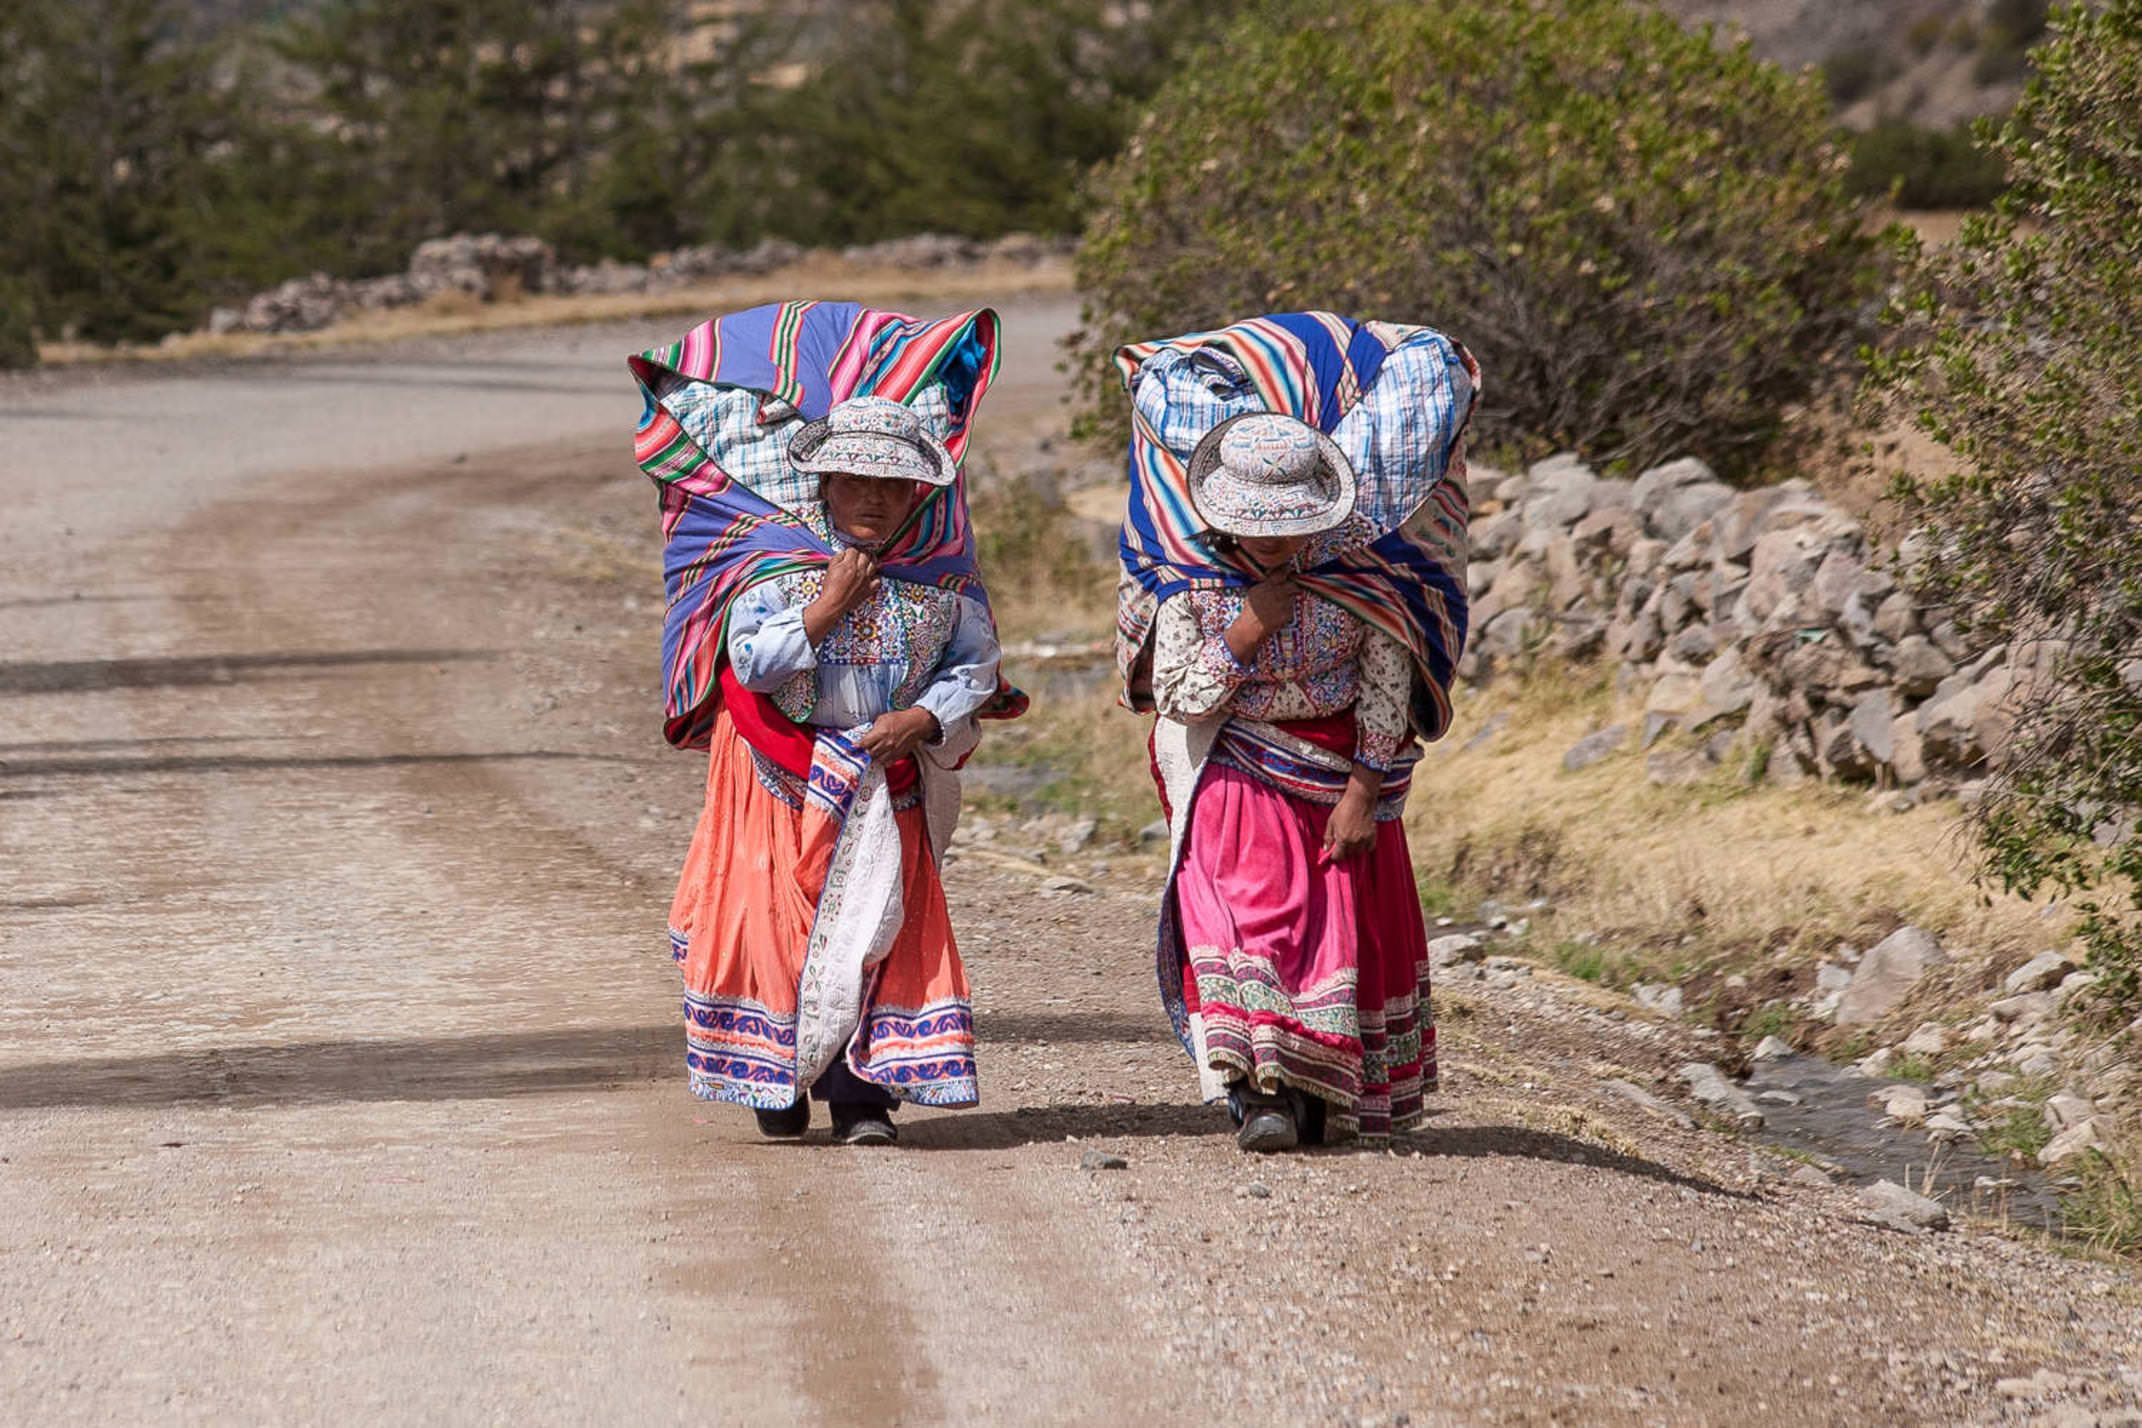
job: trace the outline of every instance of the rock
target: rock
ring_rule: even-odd
[[[1715,719],[1740,712],[1748,708],[1761,688],[1761,681],[1745,666],[1739,647],[1728,648],[1705,668],[1698,685],[1702,705],[1688,716],[1684,726],[1692,730]]]
[[[2057,1074],[2060,1068],[2058,1059],[2047,1049],[2041,1047],[2026,1051],[2015,1059],[2013,1064],[2017,1073],[2028,1078],[2040,1078]]]
[[[1926,1093],[1919,1087],[1907,1085],[1891,1085],[1879,1088],[1867,1096],[1869,1106],[1880,1110],[1889,1121],[1900,1126],[1914,1126],[1924,1123],[1930,1109]]]
[[[1574,773],[1590,767],[1606,759],[1625,742],[1629,731],[1626,725],[1617,724],[1585,736],[1564,753],[1561,766],[1565,772]]]
[[[1926,931],[1908,926],[1897,930],[1871,950],[1861,961],[1839,1003],[1837,1018],[1838,1025],[1860,1025],[1878,1020],[1894,1009],[1929,970],[1948,961],[1938,942]]]
[[[1236,1198],[1269,1199],[1273,1195],[1269,1187],[1260,1182],[1251,1181],[1238,1185],[1234,1191]]]
[[[1514,657],[1525,649],[1533,624],[1532,614],[1526,609],[1507,609],[1493,616],[1482,630],[1476,645],[1482,654],[1500,658]]]
[[[1741,608],[1757,622],[1766,620],[1785,604],[1810,590],[1824,553],[1823,543],[1811,530],[1801,529],[1776,531],[1759,537],[1752,550],[1749,585],[1742,597]]]
[[[1091,817],[1083,817],[1073,821],[1058,834],[1055,841],[1059,851],[1067,855],[1074,854],[1084,849],[1092,840],[1098,827],[1098,821]]]
[[[1848,731],[1863,758],[1874,765],[1886,767],[1892,764],[1894,757],[1894,734],[1895,715],[1890,692],[1885,689],[1873,689],[1860,696],[1853,706],[1848,721]]]
[[[1891,769],[1898,782],[1905,784],[1920,783],[1926,776],[1923,748],[1918,732],[1916,714],[1911,712],[1899,713],[1891,723]]]
[[[1705,464],[1694,458],[1682,458],[1639,474],[1630,492],[1630,505],[1656,535],[1670,542],[1678,540],[1734,500],[1734,491],[1719,481]]]
[[[1950,658],[1923,636],[1909,635],[1896,642],[1887,662],[1898,691],[1908,698],[1922,698],[1930,694],[1946,679],[1955,673],[1955,664]]]
[[[1166,844],[1171,840],[1172,834],[1168,820],[1163,818],[1154,820],[1140,829],[1138,833],[1139,844],[1148,846]]]
[[[1961,671],[1942,682],[1917,711],[1916,726],[1926,756],[1953,768],[1971,769],[1983,761],[1983,747],[1979,741],[1979,723],[1985,692]]]
[[[1887,1180],[1882,1180],[1862,1189],[1859,1199],[1876,1223],[1911,1233],[1946,1230],[1949,1224],[1949,1214],[1941,1204]]]
[[[1067,875],[1055,875],[1042,880],[1039,887],[1042,892],[1056,894],[1086,894],[1094,891],[1092,885],[1080,879]]]
[[[1518,507],[1523,527],[1527,532],[1546,531],[1561,532],[1573,527],[1591,511],[1591,478],[1585,473],[1583,482],[1567,481],[1557,487],[1537,491]]]
[[[1668,715],[1654,712],[1644,714],[1639,741],[1640,750],[1648,750],[1669,730],[1673,727],[1674,719]]]
[[[2086,971],[2079,971],[2071,974],[2062,980],[2055,993],[2057,1002],[2064,1007],[2073,999],[2085,993],[2099,982],[2099,975]]]
[[[1788,1178],[1794,1183],[1808,1188],[1821,1189],[1828,1189],[1832,1187],[1832,1182],[1829,1176],[1813,1165],[1802,1164]]]
[[[1796,1054],[1791,1044],[1774,1035],[1769,1035],[1762,1038],[1752,1052],[1751,1059],[1757,1061],[1764,1061],[1788,1058]]]
[[[1468,546],[1473,559],[1481,561],[1499,561],[1510,553],[1523,533],[1522,523],[1513,511],[1504,511],[1487,516],[1471,523],[1468,529]]]
[[[1879,1079],[1887,1075],[1895,1057],[1895,1048],[1883,1047],[1861,1058],[1853,1064],[1855,1070],[1866,1076]]]
[[[1700,683],[1690,676],[1679,674],[1664,675],[1654,683],[1646,699],[1645,710],[1647,714],[1678,716],[1700,707],[1704,701]]]
[[[1821,560],[1808,591],[1814,609],[1831,618],[1839,617],[1849,601],[1860,596],[1867,574],[1864,564],[1857,556],[1846,550],[1832,548]]]
[[[2068,1130],[2091,1119],[2096,1111],[2095,1105],[2088,1099],[2066,1092],[2061,1092],[2049,1097],[2045,1103],[2045,1111],[2048,1121],[2058,1130]]]
[[[1942,1143],[1961,1139],[1974,1133],[1972,1124],[1952,1110],[1942,1110],[1926,1117],[1925,1128],[1931,1142]]]
[[[2038,1154],[2039,1164],[2048,1167],[2056,1166],[2102,1147],[2094,1119],[2085,1119],[2057,1134]]]
[[[1080,1168],[1087,1171],[1120,1170],[1129,1168],[1127,1159],[1119,1155],[1089,1149],[1082,1153],[1079,1163]]]
[[[1609,1079],[1602,1083],[1602,1089],[1622,1098],[1654,1115],[1685,1128],[1693,1128],[1696,1124],[1691,1117],[1650,1092],[1625,1080]]]
[[[1937,1057],[1947,1049],[1948,1039],[1946,1029],[1937,1023],[1927,1022],[1921,1024],[1900,1046],[1906,1054],[1923,1057]]]
[[[2021,1078],[2011,1073],[1992,1070],[1980,1074],[1973,1084],[1976,1090],[1984,1097],[1998,1097],[2016,1089],[2021,1083]]]
[[[2044,1020],[2056,1010],[2056,999],[2049,993],[2035,992],[2000,999],[1989,1003],[1987,1010],[1996,1018],[2005,1023],[2031,1023]]]
[[[1630,511],[1605,504],[1609,487],[1620,483],[1600,482],[1594,489],[1594,509],[1572,529],[1570,540],[1573,550],[1588,561],[1597,562],[1602,556],[1625,560],[1643,534],[1643,529],[1637,517]]]
[[[1480,938],[1469,934],[1453,934],[1432,939],[1427,945],[1431,969],[1439,971],[1446,970],[1459,964],[1479,962],[1485,957],[1485,947]]]
[[[1466,579],[1468,595],[1476,600],[1486,595],[1505,569],[1502,561],[1473,561],[1467,566]]]
[[[1697,1101],[1716,1112],[1728,1116],[1744,1129],[1760,1128],[1764,1122],[1763,1114],[1747,1094],[1727,1080],[1717,1066],[1709,1063],[1688,1063],[1679,1068],[1679,1075]]]
[[[1640,1006],[1664,1016],[1678,1016],[1682,1013],[1684,1002],[1683,989],[1671,985],[1639,983],[1632,988],[1632,995]]]
[[[1668,645],[1675,658],[1687,663],[1700,664],[1711,659],[1718,649],[1719,638],[1710,626],[1698,623],[1687,626]]]
[[[2003,983],[2004,991],[2012,996],[2047,990],[2059,986],[2074,968],[2074,963],[2068,955],[2057,950],[2043,952],[2033,957],[2022,966],[2009,974]]]

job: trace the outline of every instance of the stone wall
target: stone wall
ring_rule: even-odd
[[[769,239],[745,250],[702,244],[655,255],[644,263],[559,264],[553,246],[535,237],[457,234],[418,245],[405,272],[350,281],[318,273],[288,281],[237,306],[215,308],[206,327],[211,333],[281,333],[319,330],[353,313],[417,305],[451,292],[488,302],[529,294],[608,295],[662,292],[718,279],[766,274],[799,262],[813,253],[791,242]],[[924,233],[837,251],[838,258],[854,267],[926,270],[990,263],[1034,264],[1069,252],[1072,240],[1013,234],[986,241]]]
[[[2022,677],[2001,648],[1978,649],[1941,613],[1920,608],[1890,574],[1891,563],[1858,520],[1801,480],[1741,492],[1723,483],[1699,460],[1684,457],[1627,480],[1601,478],[1574,456],[1563,454],[1515,475],[1475,471],[1470,586],[1473,635],[1460,677],[1477,682],[1541,654],[1614,661],[1622,686],[1646,691],[1645,716],[1638,737],[1648,750],[1671,731],[1692,735],[1652,751],[1647,766],[1655,782],[1691,780],[1730,758],[1770,782],[1836,778],[1919,792],[1969,791],[2009,731],[2009,705]]]

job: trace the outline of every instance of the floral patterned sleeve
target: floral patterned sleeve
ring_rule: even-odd
[[[1223,716],[1238,687],[1249,676],[1249,669],[1237,660],[1220,635],[1206,636],[1188,597],[1179,595],[1162,602],[1155,624],[1152,684],[1156,708],[1165,717],[1187,723],[1205,722]]]
[[[1384,773],[1389,771],[1407,740],[1413,675],[1412,659],[1403,645],[1381,630],[1368,630],[1360,653],[1361,683],[1356,707],[1357,735],[1356,764]]]

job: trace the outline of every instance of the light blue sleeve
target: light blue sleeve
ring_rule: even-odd
[[[976,601],[964,595],[958,597],[958,615],[937,675],[916,699],[917,706],[929,710],[943,727],[974,713],[997,691],[1000,647],[986,610]]]
[[[727,641],[727,654],[742,686],[756,693],[769,693],[796,674],[817,668],[817,656],[804,630],[803,607],[789,604],[773,580],[759,583],[738,595],[731,613]]]

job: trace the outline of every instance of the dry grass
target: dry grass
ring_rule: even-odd
[[[1429,878],[1446,880],[1463,897],[1550,898],[1553,910],[1533,935],[1557,941],[1587,934],[1645,956],[1661,970],[1733,969],[1778,957],[1801,961],[1844,940],[1861,947],[1907,920],[1972,953],[2010,956],[2039,946],[2054,929],[2018,898],[1983,899],[1972,883],[1954,805],[1936,804],[1896,816],[1870,813],[1865,791],[1818,785],[1784,788],[1745,783],[1746,764],[1727,764],[1699,785],[1676,787],[1650,784],[1633,733],[1641,724],[1641,707],[1584,678],[1549,672],[1517,687],[1461,697],[1456,728],[1417,770],[1408,821],[1417,862]],[[1631,726],[1632,739],[1606,761],[1574,774],[1562,771],[1562,754],[1586,732],[1617,722]],[[1466,741],[1497,715],[1507,722],[1473,749]]]
[[[488,303],[457,293],[443,294],[419,306],[359,314],[318,332],[294,335],[182,333],[153,346],[104,347],[85,343],[46,343],[39,350],[46,365],[246,358],[440,336],[628,320],[674,315],[695,316],[793,297],[797,292],[866,296],[878,302],[1000,299],[1010,294],[1068,292],[1072,286],[1069,261],[1053,258],[1037,263],[986,263],[932,271],[854,265],[830,254],[815,254],[775,273],[696,285],[659,293],[598,296],[538,296]]]

